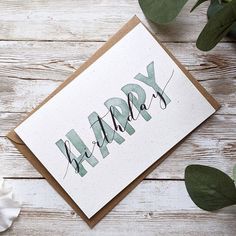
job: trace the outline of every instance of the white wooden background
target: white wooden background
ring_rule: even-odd
[[[7,184],[13,186],[16,194],[23,202],[23,207],[19,217],[11,229],[2,235],[5,235],[110,235],[236,235],[236,207],[229,207],[214,213],[208,213],[196,207],[189,198],[185,188],[183,179],[185,167],[189,164],[196,163],[217,167],[231,175],[233,166],[236,162],[236,56],[236,43],[226,37],[212,52],[204,53],[196,49],[195,42],[198,35],[207,20],[205,15],[207,4],[203,5],[190,15],[189,11],[194,1],[189,2],[175,22],[167,26],[158,26],[148,23],[141,11],[137,0],[4,0],[0,0],[0,6],[1,11],[0,16],[0,173],[6,180]],[[7,132],[25,117],[27,113],[38,104],[90,56],[134,14],[141,18],[144,22],[201,83],[222,105],[221,109],[195,132],[164,162],[115,208],[91,231],[88,227],[16,149],[6,137]]]

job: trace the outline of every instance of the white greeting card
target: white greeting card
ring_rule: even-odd
[[[85,214],[89,219],[95,214],[142,173],[206,119],[215,112],[215,109],[193,84],[189,79],[143,25],[139,23],[105,53],[35,112],[16,128],[15,132]]]

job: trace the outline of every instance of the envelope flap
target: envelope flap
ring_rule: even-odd
[[[26,145],[24,143],[20,138],[15,132],[13,129],[12,131],[10,131],[7,135],[7,136],[12,142],[17,144],[20,145]]]

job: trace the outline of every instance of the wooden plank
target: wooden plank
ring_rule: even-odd
[[[7,180],[7,184],[13,186],[15,194],[25,201],[20,216],[14,224],[12,228],[3,235],[65,235],[128,235],[166,235],[236,235],[235,219],[236,207],[231,207],[223,209],[215,213],[209,213],[196,207],[187,194],[183,181],[144,181],[136,188],[124,199],[92,230],[83,222],[65,202],[48,184],[45,180]]]
[[[186,139],[161,165],[157,167],[155,171],[148,176],[148,179],[184,179],[184,170],[187,165],[192,164],[200,164],[214,166],[224,171],[229,174],[232,174],[232,168],[235,163],[236,141],[236,121],[235,116],[229,115],[214,115]],[[15,178],[13,177],[34,178],[42,177],[38,173],[18,151],[14,147],[12,143],[6,138],[2,137],[0,140],[0,157],[1,161],[0,163],[1,175],[6,177]],[[11,113],[2,113],[0,116],[1,128],[2,126],[1,135],[4,136],[11,129],[15,127],[18,120],[22,120],[25,114]]]
[[[0,112],[29,112],[35,107],[43,101],[61,82],[57,81],[45,80],[28,80],[12,78],[1,78],[0,83],[0,94],[1,98],[0,103]],[[236,80],[229,78],[223,80],[221,79],[202,81],[201,83],[215,98],[222,106],[218,113],[219,114],[236,114],[236,96],[235,92],[236,88]]]
[[[39,103],[63,81],[90,56],[91,56],[102,43],[86,42],[87,43],[69,42],[6,42],[0,42],[0,94],[2,99],[0,101],[0,112],[28,112]],[[166,45],[173,53],[191,72],[195,77],[199,79],[209,92],[211,92],[222,105],[222,109],[218,112],[226,114],[236,114],[236,96],[235,92],[236,88],[235,71],[236,73],[234,50],[234,45],[229,43],[220,43],[218,48],[209,53],[203,53],[196,49],[195,45],[191,43],[167,43]]]
[[[173,24],[165,25],[154,25],[146,20],[140,8],[137,0],[118,0],[114,1],[106,0],[101,1],[95,0],[79,0],[81,1],[67,0],[66,2],[54,0],[48,1],[37,0],[20,2],[15,0],[0,1],[1,16],[0,14],[0,40],[62,40],[85,41],[102,41],[106,40],[112,35],[135,14],[154,32],[158,34],[161,40],[168,41],[195,41],[207,21],[206,14],[208,3],[204,4],[197,10],[190,14],[190,10],[196,1],[192,0],[187,3],[180,15]]]
[[[63,81],[83,63],[100,47],[105,43],[103,42],[25,42],[0,41],[0,77],[7,78],[11,78],[28,80],[48,80]],[[163,43],[189,71],[199,80],[235,78],[236,64],[235,51],[235,47],[234,43],[219,43],[218,47],[209,52],[202,52],[197,49],[194,43]]]

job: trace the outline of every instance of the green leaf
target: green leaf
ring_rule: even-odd
[[[191,10],[190,12],[194,11],[199,5],[206,1],[209,1],[207,0],[198,0],[197,2]]]
[[[210,18],[208,22],[199,36],[197,40],[197,46],[200,50],[207,51],[208,51],[215,47],[218,42],[231,30],[231,28],[236,20],[236,0],[232,0],[232,1],[226,4],[224,4],[224,7],[216,13]]]
[[[211,167],[199,165],[189,165],[185,170],[185,184],[188,192],[191,198],[196,205],[204,210],[211,211],[235,204],[236,204],[236,189],[233,180],[227,175],[221,171],[217,169]]]
[[[236,165],[234,165],[233,172],[233,178],[236,185]]]
[[[220,4],[219,0],[211,0],[211,3],[208,9],[207,14],[209,20],[215,13],[216,13],[224,7],[225,5],[226,4],[232,0],[225,1],[227,0],[221,2]],[[236,21],[231,27],[231,28],[227,35],[228,36],[236,38]]]
[[[208,19],[209,19],[219,11],[224,8],[224,7],[226,3],[220,3],[219,0],[211,0],[211,3],[207,11],[207,13]]]
[[[150,20],[156,23],[165,24],[163,23],[168,23],[175,19],[181,10],[188,0],[139,0],[139,3],[142,10],[145,16]]]

